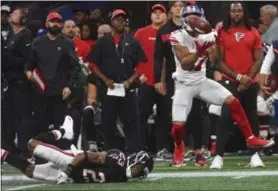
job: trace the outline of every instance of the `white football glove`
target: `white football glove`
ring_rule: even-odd
[[[68,177],[68,175],[64,172],[60,170],[59,171],[57,175],[57,184],[69,184],[73,183],[73,179]]]
[[[71,151],[75,156],[79,154],[79,153],[83,153],[85,151],[81,150],[79,150],[75,147],[76,146],[72,144],[70,147]]]

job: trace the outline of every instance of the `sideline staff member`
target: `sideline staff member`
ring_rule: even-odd
[[[3,51],[4,51],[2,63],[2,71],[9,85],[7,93],[7,103],[11,109],[11,113],[6,115],[8,115],[8,119],[3,120],[9,120],[10,127],[4,125],[3,129],[4,133],[3,139],[9,144],[14,145],[13,141],[15,137],[15,133],[17,133],[19,142],[18,146],[21,152],[29,153],[26,146],[30,137],[29,137],[27,128],[29,127],[28,123],[30,115],[29,110],[29,103],[28,82],[24,74],[24,65],[29,53],[32,36],[30,31],[26,28],[27,20],[27,10],[20,8],[16,8],[12,13],[10,17],[10,23],[13,31],[9,31],[10,34]]]
[[[240,102],[243,107],[255,136],[258,136],[259,132],[259,123],[257,113],[257,95],[259,87],[257,83],[258,79],[256,77],[261,67],[263,56],[261,39],[258,31],[249,24],[249,16],[246,8],[242,2],[231,2],[229,7],[228,18],[230,20],[224,20],[223,27],[219,29],[218,36],[218,49],[220,57],[221,68],[220,69],[223,73],[223,77],[220,83],[231,92]],[[216,152],[216,156],[210,168],[214,168],[219,169],[223,167],[223,158],[226,144],[228,140],[230,132],[233,126],[233,122],[231,116],[229,108],[223,105],[217,131]],[[257,161],[261,160],[258,155],[257,155]]]
[[[116,127],[116,121],[118,116],[119,116],[124,125],[127,145],[127,152],[132,153],[140,150],[139,130],[139,116],[137,102],[137,91],[135,88],[135,79],[139,76],[135,68],[147,60],[143,50],[140,44],[131,34],[125,33],[125,29],[127,14],[122,10],[117,9],[112,12],[110,16],[112,29],[112,34],[105,34],[102,38],[98,40],[87,59],[87,61],[97,64],[94,70],[97,75],[105,84],[110,90],[114,91],[118,90],[123,94],[119,96],[105,94],[102,104],[102,118],[106,149],[112,149],[114,145],[114,137],[113,136],[116,129],[111,129],[112,127]]]
[[[62,16],[56,12],[52,12],[47,16],[46,25],[48,29],[48,33],[47,34],[36,38],[32,43],[30,56],[26,65],[26,75],[29,80],[34,81],[33,70],[37,69],[45,82],[45,90],[42,95],[36,91],[35,102],[35,121],[37,128],[37,134],[48,131],[48,125],[45,116],[51,115],[50,120],[52,119],[55,127],[56,128],[63,124],[64,117],[67,110],[67,99],[78,79],[80,70],[80,66],[76,54],[73,42],[61,34],[62,26]],[[51,109],[50,113],[48,109]]]

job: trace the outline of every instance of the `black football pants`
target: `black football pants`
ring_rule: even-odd
[[[124,126],[124,130],[126,141],[127,153],[132,153],[137,152],[141,149],[140,144],[140,139],[139,118],[138,95],[138,89],[126,90],[125,97],[121,97],[111,96],[105,95],[102,102],[102,126],[104,135],[105,143],[105,149],[107,150],[111,149],[115,149],[116,142],[115,138],[116,130],[116,122],[118,117],[119,117]]]

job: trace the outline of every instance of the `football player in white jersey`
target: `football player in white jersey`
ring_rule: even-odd
[[[184,127],[186,121],[192,105],[192,99],[196,97],[211,104],[221,106],[225,104],[229,106],[233,120],[236,122],[246,140],[249,147],[255,147],[264,148],[272,146],[275,142],[272,140],[263,140],[254,136],[245,113],[238,99],[233,96],[228,90],[218,83],[212,80],[206,78],[206,66],[205,66],[207,59],[210,59],[213,64],[218,64],[218,57],[215,50],[216,32],[212,32],[208,34],[204,34],[197,24],[198,20],[197,16],[189,16],[182,18],[183,24],[183,29],[173,32],[170,37],[170,40],[175,57],[176,65],[176,70],[173,74],[173,78],[175,81],[175,92],[173,97],[172,114],[172,135],[175,143],[174,162],[178,167],[183,165],[183,155],[184,151],[183,147]],[[249,82],[246,78],[246,76],[238,75],[238,80],[247,85]]]

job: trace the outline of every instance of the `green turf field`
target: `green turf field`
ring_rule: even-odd
[[[2,179],[2,190],[278,190],[278,156],[267,157],[267,156],[262,157],[266,167],[253,169],[245,167],[249,162],[249,157],[225,157],[224,162],[224,170],[209,170],[209,166],[205,167],[195,167],[192,162],[188,162],[186,166],[179,168],[173,167],[169,167],[168,163],[164,162],[156,162],[153,173],[145,180],[125,183],[109,184],[85,184],[57,185],[45,182],[41,182],[29,180],[12,167],[5,165],[3,166]]]

